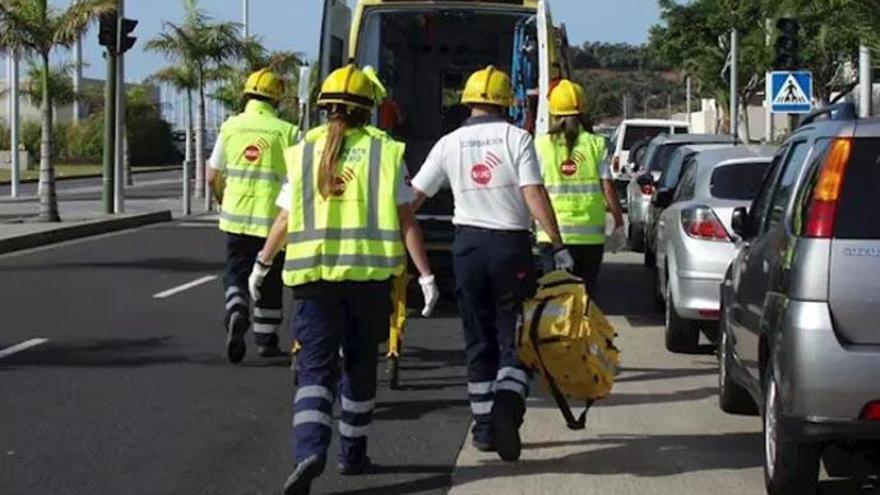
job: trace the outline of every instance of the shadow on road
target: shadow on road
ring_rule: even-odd
[[[332,492],[331,495],[401,495],[433,491],[444,492],[451,484],[450,466],[443,466],[444,474],[382,486],[359,489],[339,491]],[[426,472],[433,472],[430,466],[425,466]],[[421,469],[421,466],[413,466],[417,469]],[[410,472],[424,472],[422,471],[407,471]],[[400,468],[404,468],[407,466],[401,466]]]
[[[162,354],[156,352],[169,344],[173,337],[169,336],[159,336],[135,339],[118,338],[71,342],[52,341],[45,345],[33,349],[26,353],[17,354],[0,361],[0,369],[6,368],[32,366],[71,367],[138,367],[187,362],[206,362],[212,360],[204,355],[197,358],[191,354]],[[218,356],[216,360],[220,362],[222,357]]]
[[[820,482],[817,495],[845,495],[880,494],[880,480],[874,479],[872,480],[832,480]]]
[[[730,433],[714,435],[605,436],[595,439],[525,443],[523,449],[550,449],[560,447],[582,447],[590,450],[560,457],[537,460],[522,460],[515,465],[505,464],[500,461],[488,461],[479,467],[457,468],[454,484],[463,484],[487,478],[554,474],[629,475],[640,477],[658,477],[703,471],[751,469],[762,466],[762,436],[758,433]]]
[[[631,382],[638,382],[664,380],[689,377],[713,375],[717,373],[717,367],[701,368],[642,368],[624,367],[620,369],[621,375],[617,377],[616,383]]]
[[[37,271],[50,272],[56,272],[60,270],[95,269],[125,269],[166,271],[186,273],[222,272],[226,264],[221,260],[216,262],[212,262],[191,258],[173,257],[175,258],[154,258],[135,260],[106,261],[81,261],[73,262],[8,265],[0,266],[0,272],[11,272],[20,271],[33,272]]]

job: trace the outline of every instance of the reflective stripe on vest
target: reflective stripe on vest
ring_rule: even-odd
[[[385,280],[402,273],[406,260],[396,214],[396,204],[393,211],[384,211],[395,216],[395,229],[382,228],[380,219],[383,209],[390,209],[389,198],[381,195],[383,171],[383,139],[369,138],[369,162],[364,169],[367,174],[367,197],[365,215],[365,226],[343,227],[341,219],[335,219],[339,226],[326,225],[318,227],[316,219],[316,200],[324,201],[316,197],[315,176],[317,168],[315,162],[315,141],[306,141],[302,146],[300,189],[298,198],[293,199],[301,204],[302,229],[293,230],[294,220],[292,211],[288,232],[288,246],[284,268],[284,280],[287,285],[295,286],[319,280],[336,281],[352,281]]]
[[[251,100],[243,113],[230,118],[223,126],[220,138],[224,147],[223,153],[226,165],[224,172],[224,187],[219,226],[221,230],[228,233],[261,237],[267,236],[278,213],[275,201],[286,178],[283,152],[297,132],[295,126],[276,117],[275,111],[270,104],[256,100]]]
[[[579,245],[590,245],[603,244],[605,240],[605,203],[599,170],[604,147],[596,137],[584,132],[579,137],[570,154],[563,139],[554,139],[554,136],[541,136],[535,141],[541,164],[545,186],[556,214],[561,236],[564,244]],[[538,227],[537,231],[538,243],[550,243],[549,236]]]

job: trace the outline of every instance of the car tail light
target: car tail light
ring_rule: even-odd
[[[880,401],[875,401],[867,404],[864,408],[861,415],[861,418],[867,420],[880,420]]]
[[[728,242],[731,240],[729,234],[712,209],[705,206],[697,206],[684,209],[681,213],[681,219],[682,227],[688,236],[695,239],[720,242]]]
[[[643,195],[648,196],[652,196],[655,191],[655,189],[654,185],[650,184],[646,184],[640,186],[641,191]]]
[[[699,310],[698,313],[701,317],[705,318],[714,319],[720,319],[721,314],[720,310],[708,310],[702,309],[704,310]]]
[[[837,209],[847,167],[850,161],[852,149],[852,139],[835,139],[822,165],[814,191],[812,201],[809,208],[804,235],[811,238],[829,238],[833,236]]]

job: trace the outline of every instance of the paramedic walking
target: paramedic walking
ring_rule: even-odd
[[[214,195],[220,205],[219,229],[227,233],[227,262],[224,276],[225,298],[225,323],[227,334],[227,355],[230,362],[239,363],[244,358],[246,350],[244,338],[251,322],[260,356],[269,357],[285,355],[279,348],[278,328],[282,321],[282,292],[281,273],[283,258],[268,259],[267,263],[272,266],[260,298],[253,301],[253,311],[251,315],[247,281],[258,252],[263,245],[278,211],[275,202],[285,177],[284,150],[295,142],[299,131],[294,125],[278,118],[275,109],[284,91],[283,82],[277,75],[265,68],[252,74],[246,82],[244,93],[248,100],[244,112],[227,120],[222,127],[209,162],[208,178]]]
[[[284,493],[291,495],[309,494],[312,481],[323,472],[332,431],[332,411],[337,391],[341,396],[339,471],[345,475],[363,474],[371,468],[367,452],[367,431],[372,419],[377,381],[378,345],[387,339],[391,309],[391,284],[406,268],[406,248],[412,255],[426,299],[426,315],[438,299],[437,288],[429,268],[420,230],[410,206],[414,196],[406,182],[405,147],[377,129],[367,126],[376,97],[376,87],[369,77],[352,64],[332,73],[323,84],[317,104],[327,112],[329,123],[308,133],[303,141],[286,152],[288,182],[277,201],[282,209],[251,273],[250,290],[260,293],[270,263],[287,241],[283,275],[284,283],[292,288],[298,307],[291,320],[301,348],[297,358],[299,383],[294,402],[294,427],[296,468],[285,484]],[[341,348],[343,357],[341,383],[337,383]]]
[[[532,138],[528,133],[507,123],[504,116],[514,99],[510,79],[504,72],[491,66],[470,76],[463,93],[462,103],[470,107],[471,115],[461,128],[442,138],[436,145],[412,182],[418,205],[448,184],[454,194],[456,235],[453,250],[457,300],[464,327],[468,365],[468,391],[475,422],[472,441],[479,450],[496,450],[503,460],[512,461],[519,458],[521,448],[519,430],[524,415],[529,376],[517,357],[515,338],[517,319],[521,313],[521,304],[534,284],[534,265],[531,252],[531,228],[533,216],[548,234],[557,251],[555,257],[560,268],[569,269],[574,263],[563,247],[552,208],[544,188]]]
[[[587,132],[582,120],[585,109],[585,96],[582,87],[568,80],[562,80],[550,93],[550,112],[552,119],[550,134],[537,137],[536,142],[544,183],[556,214],[563,242],[573,257],[575,264],[574,273],[586,281],[589,288],[594,288],[603,258],[606,239],[606,206],[610,208],[614,221],[614,233],[609,241],[609,248],[613,251],[619,250],[625,240],[622,211],[607,162],[605,141],[600,137]],[[545,269],[552,268],[554,247],[548,234],[539,227],[537,238],[543,254]]]

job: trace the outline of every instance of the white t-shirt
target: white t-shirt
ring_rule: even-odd
[[[412,203],[414,199],[414,194],[409,183],[409,173],[405,162],[401,164],[400,174],[400,180],[396,189],[395,194],[396,203],[398,206],[406,204]],[[285,182],[282,187],[276,200],[276,205],[283,210],[288,211],[292,202],[292,191],[289,182]]]
[[[443,186],[449,185],[453,191],[455,205],[453,224],[498,230],[529,230],[532,225],[531,215],[521,191],[524,186],[544,184],[533,140],[530,134],[495,117],[478,117],[467,120],[461,128],[443,137],[435,146],[412,182],[413,187],[432,198]]]

